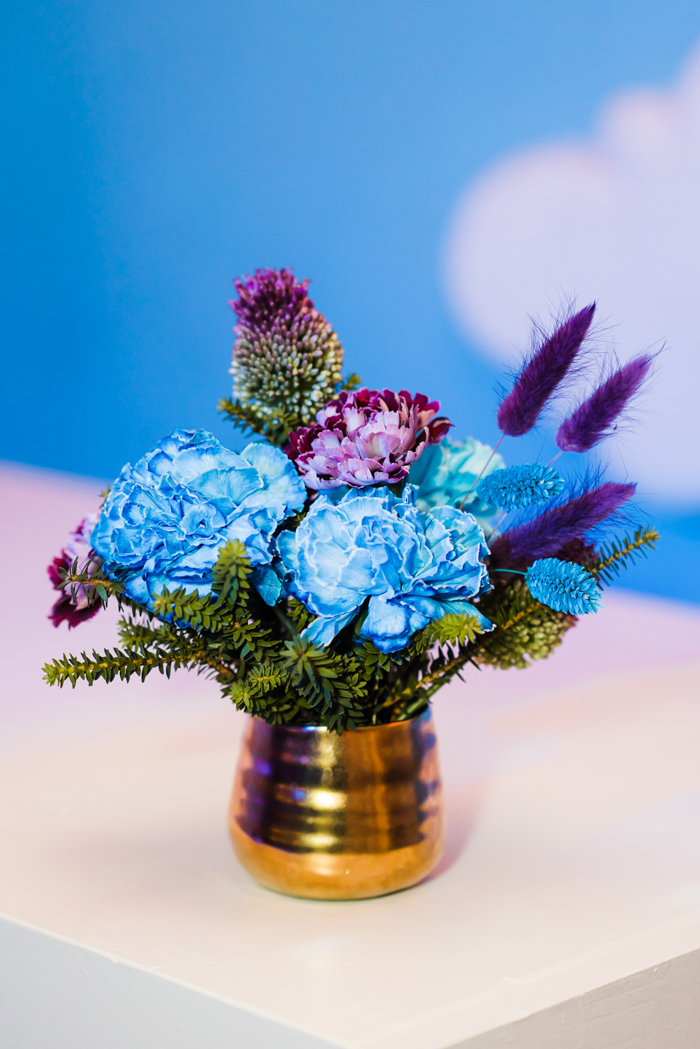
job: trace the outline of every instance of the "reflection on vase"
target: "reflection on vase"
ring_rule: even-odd
[[[270,726],[258,718],[251,718],[242,746],[232,796],[229,821],[232,840],[240,861],[263,885],[292,895],[328,899],[351,899],[381,895],[416,884],[434,868],[442,854],[444,840],[442,794],[432,712],[428,711],[416,719],[336,734],[324,728]]]

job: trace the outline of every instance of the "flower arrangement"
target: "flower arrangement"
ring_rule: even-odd
[[[274,724],[324,726],[335,731],[410,719],[426,708],[435,692],[469,664],[521,668],[549,655],[580,616],[599,609],[602,589],[623,566],[654,547],[658,533],[646,526],[603,546],[595,540],[597,526],[615,516],[634,494],[634,484],[584,480],[572,485],[549,462],[506,466],[498,450],[505,437],[517,438],[533,429],[564,384],[578,382],[592,354],[584,351],[594,315],[594,305],[567,316],[550,336],[537,332],[532,349],[497,410],[501,438],[494,449],[476,440],[447,437],[452,425],[426,395],[362,388],[356,375],[341,379],[343,354],[339,339],[290,270],[263,270],[237,283],[233,398],[220,402],[222,413],[255,437],[237,454],[204,431],[175,430],[134,465],[127,464],[107,493],[99,513],[86,516],[48,572],[59,595],[50,618],[74,627],[114,599],[121,609],[119,648],[55,660],[43,668],[49,684],[137,677],[188,667],[213,676],[237,707]],[[584,454],[611,433],[651,369],[652,356],[644,355],[610,373],[560,423],[555,437],[560,453]]]

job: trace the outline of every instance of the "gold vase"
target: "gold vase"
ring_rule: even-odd
[[[442,855],[444,840],[442,797],[435,733],[430,710],[410,721],[343,732],[341,736],[324,728],[272,726],[257,718],[251,718],[242,745],[230,804],[229,825],[234,848],[242,865],[264,886],[293,896],[342,900],[379,896],[416,884],[434,868]]]

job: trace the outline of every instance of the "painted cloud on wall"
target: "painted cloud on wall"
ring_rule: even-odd
[[[691,57],[676,84],[668,91],[635,89],[615,96],[604,106],[592,139],[561,141],[519,152],[490,169],[463,193],[448,233],[445,254],[445,277],[449,301],[461,328],[487,353],[502,361],[511,359],[514,346],[528,342],[528,314],[547,320],[566,296],[575,295],[580,306],[596,298],[600,316],[615,327],[610,331],[622,359],[665,340],[666,348],[648,393],[642,398],[633,440],[621,440],[617,469],[626,468],[646,495],[688,504],[700,502],[700,47]]]

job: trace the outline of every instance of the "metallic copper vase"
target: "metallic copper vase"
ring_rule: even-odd
[[[442,798],[435,734],[430,710],[414,720],[344,732],[341,736],[322,728],[270,726],[258,718],[251,718],[242,745],[230,806],[229,825],[234,848],[241,863],[258,881],[269,888],[294,896],[339,900],[379,896],[416,884],[434,868],[442,854],[444,840]]]

